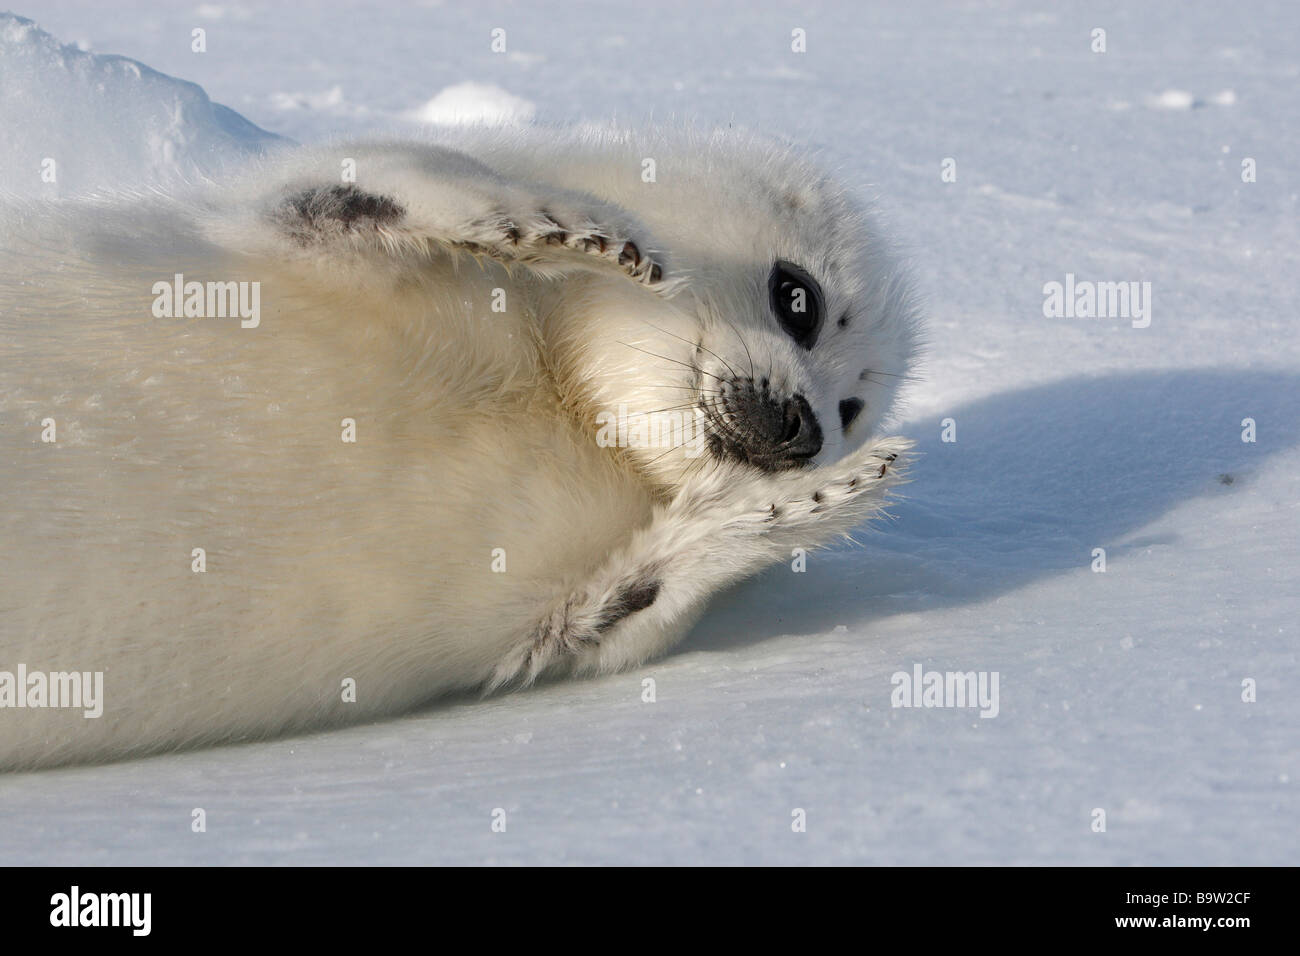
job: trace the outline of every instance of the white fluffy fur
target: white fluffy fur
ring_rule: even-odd
[[[0,670],[105,671],[104,716],[87,720],[79,710],[0,709],[0,769],[102,759],[395,714],[446,692],[524,683],[543,673],[597,673],[638,664],[680,639],[716,590],[789,554],[839,537],[879,511],[906,442],[875,437],[914,355],[916,324],[906,282],[868,214],[814,167],[785,148],[742,134],[471,130],[440,144],[355,144],[284,154],[235,181],[176,196],[143,196],[5,211],[0,256]],[[695,384],[735,368],[762,373],[780,393],[802,392],[816,411],[827,439],[812,468],[773,473],[670,451],[597,448],[595,414],[622,404],[645,412],[695,401]],[[343,158],[357,161],[357,188],[400,203],[404,217],[298,242],[276,209],[297,190],[338,183]],[[235,318],[154,319],[152,285],[179,272],[199,281],[261,281],[261,326],[244,330]],[[796,262],[820,280],[828,305],[826,327],[812,352],[795,347],[771,316],[765,279],[775,258]],[[602,615],[639,581],[659,584],[653,604],[602,630]],[[867,410],[842,434],[837,403],[860,396]],[[623,239],[636,243],[642,262],[618,265]],[[357,443],[340,441],[342,418],[357,420]],[[57,443],[39,441],[43,419],[57,420]],[[191,572],[191,550],[206,548],[207,572]],[[356,680],[357,702],[342,702],[343,678]],[[507,311],[490,311],[494,288],[506,290]],[[643,158],[655,159],[657,182],[642,182]],[[495,224],[506,219],[520,234],[503,243]],[[505,549],[507,572],[492,571],[494,548]],[[543,238],[556,221],[566,226],[560,241]],[[613,238],[601,255],[594,234]]]

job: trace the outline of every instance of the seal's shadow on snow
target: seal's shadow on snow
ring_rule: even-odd
[[[679,651],[720,650],[787,634],[815,634],[893,614],[962,605],[1013,590],[1037,578],[1092,565],[1094,548],[1104,548],[1109,569],[1136,549],[1178,545],[1179,534],[1142,533],[1142,529],[1176,506],[1197,500],[1214,509],[1212,498],[1244,494],[1267,457],[1300,443],[1300,375],[1281,371],[1173,370],[1081,377],[1001,394],[922,420],[911,420],[895,431],[917,441],[910,477],[890,511],[894,517],[854,535],[863,547],[809,553],[805,573],[794,573],[791,560],[719,595]],[[1247,529],[1224,527],[1221,531],[1225,550]],[[954,419],[956,442],[941,440],[943,418]],[[1243,442],[1244,418],[1254,420],[1256,442]]]

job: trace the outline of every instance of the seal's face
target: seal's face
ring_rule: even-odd
[[[873,435],[892,406],[897,388],[909,372],[914,348],[915,322],[907,290],[896,269],[881,260],[881,254],[864,244],[854,255],[841,251],[838,256],[804,254],[790,247],[745,269],[743,279],[720,273],[707,294],[697,296],[695,309],[699,322],[691,363],[700,407],[707,423],[709,453],[715,459],[743,463],[768,472],[819,465],[842,458]]]
[[[915,323],[904,282],[873,285],[869,280],[880,264],[874,258],[850,273],[857,281],[846,282],[825,262],[784,249],[759,263],[698,266],[682,276],[680,289],[663,299],[622,283],[596,282],[579,297],[584,307],[564,333],[570,347],[557,350],[573,358],[566,377],[570,391],[584,395],[584,420],[589,420],[600,444],[619,447],[655,479],[672,485],[710,465],[738,466],[769,472],[818,466],[840,459],[871,438],[891,408],[898,385],[908,373],[914,349]]]
[[[741,364],[739,371],[717,353],[712,353],[730,374],[707,373],[717,381],[716,388],[701,388],[701,406],[713,426],[709,438],[711,453],[720,458],[730,458],[768,471],[808,465],[818,454],[824,445],[824,432],[817,413],[801,391],[774,387],[771,367],[765,373],[751,364]],[[809,352],[814,348],[825,321],[826,302],[819,283],[804,268],[785,260],[774,261],[767,279],[768,307],[781,332],[798,348]],[[864,405],[860,399],[845,399],[852,411],[845,421],[846,427]]]
[[[620,445],[651,476],[670,485],[710,465],[751,468],[764,472],[814,467],[841,459],[873,437],[892,407],[899,384],[910,374],[919,328],[905,273],[878,234],[869,214],[834,182],[786,150],[726,135],[694,143],[679,159],[665,153],[660,164],[675,174],[653,188],[643,184],[613,197],[644,220],[665,259],[664,283],[657,294],[602,280],[583,287],[567,304],[573,308],[557,352],[569,356],[565,392],[582,397],[582,416],[612,423],[602,443]]]

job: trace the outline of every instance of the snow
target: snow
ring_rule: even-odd
[[[910,246],[930,318],[930,352],[898,425],[922,453],[892,520],[860,535],[863,547],[810,556],[805,574],[782,565],[722,596],[678,652],[632,673],[483,700],[459,699],[400,720],[324,734],[121,764],[0,777],[0,863],[873,863],[1296,864],[1300,818],[1296,625],[1300,528],[1300,243],[1294,102],[1300,67],[1300,14],[1283,0],[1241,8],[1211,2],[966,4],[658,4],[650,14],[608,4],[314,5],[311,18],[268,3],[174,7],[131,0],[108,9],[85,0],[44,0],[33,14],[50,33],[187,78],[258,125],[305,143],[355,131],[398,132],[472,111],[505,121],[670,120],[741,124],[796,137],[883,205],[892,231]],[[170,76],[18,37],[9,21],[0,58],[0,173],[6,190],[50,153],[88,158],[64,189],[164,182],[266,148],[265,136]],[[1070,275],[1092,282],[1151,282],[1151,325],[1139,329],[1127,318],[1045,318],[1043,286]],[[974,708],[891,708],[892,676],[924,670],[999,673],[999,715],[984,720]],[[207,54],[190,52],[193,28],[207,29]],[[806,30],[807,53],[791,52],[792,29]],[[193,808],[206,810],[207,833],[191,832]],[[506,53],[491,52],[492,29],[506,30]],[[1107,53],[1091,52],[1096,27],[1106,29]],[[791,832],[794,810],[806,811],[807,832]],[[505,811],[507,832],[492,832],[494,809]],[[1106,832],[1093,832],[1094,809],[1106,810]]]
[[[475,124],[487,125],[529,123],[535,117],[536,107],[531,101],[513,95],[493,84],[467,82],[452,85],[441,91],[421,107],[406,115],[415,122],[439,125]]]
[[[1148,104],[1154,109],[1179,110],[1187,110],[1203,104],[1191,93],[1184,90],[1170,89],[1148,99]]]
[[[59,42],[28,19],[0,13],[0,181],[0,192],[13,196],[53,198],[104,189],[127,190],[202,178],[276,143],[279,137],[260,129],[226,107],[212,102],[198,85],[164,75],[124,56],[100,56]]]

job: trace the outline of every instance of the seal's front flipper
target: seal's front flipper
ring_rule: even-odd
[[[355,160],[356,182],[333,182],[309,175],[294,174],[270,199],[265,217],[292,255],[341,255],[372,254],[393,260],[410,259],[413,265],[436,256],[462,252],[555,277],[579,270],[616,270],[641,285],[664,288],[665,264],[645,229],[623,209],[582,193],[508,180],[469,156],[436,147],[391,149],[375,147]]]
[[[610,554],[585,586],[559,598],[525,637],[498,663],[488,689],[511,683],[529,683],[551,668],[602,674],[635,665],[666,649],[681,637],[705,602],[717,591],[773,563],[789,559],[793,548],[814,549],[833,542],[883,511],[889,491],[899,482],[909,441],[885,437],[835,463],[818,468],[765,475],[723,467],[687,482],[674,500],[657,508],[649,524],[635,532],[627,543]]]

